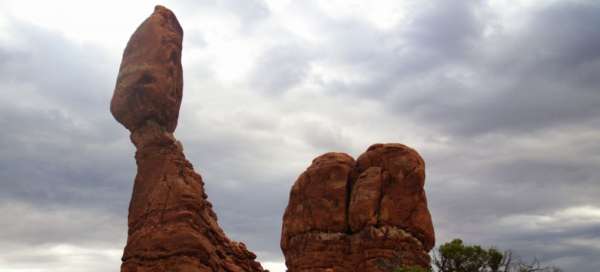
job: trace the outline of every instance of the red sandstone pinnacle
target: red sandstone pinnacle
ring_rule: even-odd
[[[182,145],[172,134],[176,126],[182,91],[181,50],[182,31],[174,14],[164,7],[157,6],[154,12],[136,31],[129,42],[124,54],[110,110],[117,120],[131,131],[131,139],[137,149],[136,156],[137,170],[128,217],[128,237],[122,260],[121,272],[264,272],[259,262],[255,261],[256,255],[246,249],[244,244],[229,240],[217,222],[217,218],[205,193],[203,180],[184,156]]]
[[[291,190],[289,203],[283,218],[281,245],[289,272],[370,272],[389,271],[390,267],[404,265],[415,265],[428,268],[430,261],[428,254],[434,244],[434,232],[423,186],[425,177],[424,161],[415,150],[400,144],[374,144],[356,160],[344,153],[328,153],[316,158],[304,173],[300,175]]]

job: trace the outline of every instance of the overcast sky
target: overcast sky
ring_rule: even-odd
[[[176,135],[183,143],[187,157],[204,178],[207,192],[219,217],[219,223],[231,238],[245,242],[266,267],[276,272],[284,271],[279,244],[281,219],[292,183],[317,155],[330,151],[344,151],[356,157],[374,142],[400,142],[418,149],[427,163],[426,187],[438,244],[460,237],[466,242],[511,249],[528,261],[534,257],[573,272],[597,272],[600,268],[600,46],[600,1],[349,1],[203,0],[161,3],[174,10],[184,30],[184,96]],[[126,216],[135,172],[134,149],[125,130],[110,116],[109,105],[122,52],[130,35],[153,10],[155,2],[135,1],[0,1],[0,272],[64,271],[117,272],[126,237]]]

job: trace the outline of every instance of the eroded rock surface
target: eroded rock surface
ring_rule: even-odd
[[[143,125],[146,120],[153,120],[170,132],[174,132],[176,127],[182,98],[183,78],[181,59],[183,31],[174,14],[169,9],[157,5],[153,14],[142,23],[131,37],[124,52],[111,105],[111,112],[118,121],[131,131],[135,130]]]
[[[415,266],[429,267],[430,261],[428,253],[434,245],[434,233],[424,189],[425,171],[424,161],[418,153],[409,147],[399,144],[374,144],[356,160],[344,153],[328,153],[316,158],[304,173],[300,175],[291,190],[289,203],[283,218],[281,245],[289,272],[354,272],[387,271],[396,266]]]
[[[157,6],[154,12],[134,33],[125,50],[111,106],[113,116],[131,132],[131,139],[136,148],[137,173],[129,209],[128,226],[128,238],[122,259],[121,272],[247,272],[264,271],[259,263],[255,261],[256,255],[246,249],[245,244],[229,240],[217,223],[217,218],[205,193],[201,176],[195,172],[190,162],[186,161],[181,143],[171,134],[175,130],[182,93],[181,44],[183,33],[174,14],[164,7]]]

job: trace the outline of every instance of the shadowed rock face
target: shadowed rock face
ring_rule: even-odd
[[[253,253],[247,250],[244,244],[229,240],[217,223],[217,218],[205,193],[201,176],[195,172],[190,162],[186,161],[181,143],[177,141],[172,133],[175,129],[182,95],[181,45],[183,32],[174,14],[164,7],[157,6],[154,12],[137,30],[132,36],[125,51],[111,105],[111,111],[115,118],[131,132],[131,139],[136,148],[137,173],[129,209],[128,226],[128,238],[122,259],[121,272],[163,272],[167,271],[204,272],[253,272],[264,271]]]
[[[302,173],[291,190],[289,203],[283,218],[281,245],[289,272],[302,272],[389,271],[392,267],[402,265],[416,265],[429,268],[430,260],[428,254],[434,244],[434,232],[423,186],[425,177],[424,162],[417,152],[410,148],[400,144],[374,144],[356,160],[344,153],[328,153],[316,158],[304,173]]]

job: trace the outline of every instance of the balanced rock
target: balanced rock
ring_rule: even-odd
[[[148,120],[152,120],[165,127],[168,132],[174,132],[177,125],[179,110],[182,98],[183,78],[181,58],[183,31],[174,14],[166,8],[161,6],[156,6],[153,14],[141,24],[131,37],[124,52],[111,105],[111,111],[114,117],[130,131],[134,131],[141,126]]]
[[[128,237],[122,260],[121,272],[255,272],[264,271],[260,264],[255,261],[256,255],[246,249],[244,244],[230,240],[217,223],[217,218],[207,197],[201,176],[195,172],[190,162],[186,161],[181,143],[175,139],[174,135],[182,93],[181,48],[182,30],[174,14],[164,7],[157,6],[154,12],[134,33],[126,48],[111,105],[111,111],[116,119],[131,131],[131,139],[137,148],[136,155],[137,169],[128,218]]]
[[[423,160],[417,152],[406,146],[399,144],[374,144],[356,160],[344,153],[328,153],[316,158],[304,173],[300,175],[291,190],[289,202],[283,218],[281,245],[289,272],[383,272],[399,266],[412,266],[429,267],[430,261],[428,253],[434,245],[434,233],[424,189],[425,169]]]

